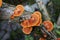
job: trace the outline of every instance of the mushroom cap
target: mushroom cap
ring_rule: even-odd
[[[31,25],[30,25],[28,20],[24,20],[21,24],[22,27],[24,28],[31,27]]]
[[[39,15],[40,18],[42,18],[42,16],[41,12],[37,11],[36,11],[33,13]]]
[[[23,5],[17,5],[14,11],[14,14],[12,15],[17,16],[21,16],[24,11],[24,9]]]
[[[42,16],[40,12],[38,11],[33,12],[39,16],[39,21],[36,25],[36,26],[40,26],[40,25],[42,22]]]
[[[32,26],[36,26],[36,25],[39,21],[40,18],[39,17],[37,14],[33,13],[31,16],[31,18],[29,20],[30,25]]]
[[[42,19],[39,19],[39,21],[36,25],[36,26],[40,26],[41,22],[42,24]]]
[[[43,24],[48,31],[52,31],[53,29],[53,23],[51,21],[47,20],[48,21],[44,21]]]
[[[26,28],[22,28],[23,33],[26,34],[30,34],[32,30],[32,27],[28,27]]]

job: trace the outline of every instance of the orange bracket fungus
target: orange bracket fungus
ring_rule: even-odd
[[[32,26],[36,26],[36,25],[39,21],[39,16],[36,14],[34,12],[31,16],[31,18],[29,20],[30,25]]]
[[[26,28],[22,28],[23,33],[26,34],[30,34],[32,30],[32,27],[28,27]]]
[[[42,19],[39,19],[39,21],[36,25],[36,26],[40,26],[41,22],[42,24]]]
[[[2,5],[2,0],[0,0],[0,8]]]
[[[36,11],[33,13],[39,15],[40,18],[42,18],[42,16],[40,12],[38,11]]]
[[[34,12],[35,15],[36,13],[39,17],[39,20],[37,24],[36,25],[36,26],[40,26],[40,25],[42,22],[42,16],[40,12],[38,11]]]
[[[43,24],[48,31],[52,31],[53,29],[53,23],[52,22],[48,20],[49,21],[44,21]]]
[[[21,16],[24,11],[24,9],[23,5],[17,5],[15,11],[14,9],[14,14],[12,15],[17,16]]]
[[[21,25],[23,28],[30,27],[31,27],[28,20],[24,20],[21,24]]]

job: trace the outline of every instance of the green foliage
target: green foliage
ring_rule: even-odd
[[[52,3],[49,5],[47,5],[47,9],[50,15],[51,19],[51,20],[54,24],[54,21],[56,23],[59,16],[60,10],[60,0],[49,0],[51,1],[47,4]]]
[[[54,30],[53,30],[58,38],[59,36],[60,38],[60,26],[58,26],[55,22],[54,25]]]
[[[58,27],[57,26],[56,22],[55,24],[54,22],[54,28]]]
[[[35,31],[33,31],[37,34],[41,34],[41,32],[39,28],[35,28]]]
[[[10,36],[10,40],[15,40],[15,38],[20,39],[24,38],[22,31],[19,29],[15,30],[16,31],[13,30],[11,31]]]
[[[55,29],[56,36],[59,37],[60,37],[60,30],[59,29]]]
[[[56,30],[56,32],[59,36],[60,34],[60,30]]]
[[[55,22],[54,24],[54,29],[60,29],[60,25],[59,27]]]
[[[15,39],[13,38],[15,38],[17,33],[13,31],[12,31],[10,35],[10,39],[13,40]]]
[[[60,0],[51,0],[53,3],[55,13],[54,17],[56,17],[55,20],[57,21],[58,16],[59,18],[60,8]]]
[[[60,0],[50,0],[53,1],[54,5],[59,6],[60,8]]]
[[[32,36],[30,35],[25,35],[25,40],[34,40]]]

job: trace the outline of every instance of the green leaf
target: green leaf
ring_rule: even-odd
[[[59,27],[55,22],[54,24],[54,28],[60,29],[60,25]]]
[[[60,30],[56,30],[56,32],[59,36],[60,34]]]
[[[54,28],[58,27],[57,26],[56,22],[55,24],[54,22]]]

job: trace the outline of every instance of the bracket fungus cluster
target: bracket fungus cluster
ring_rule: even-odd
[[[1,1],[3,0],[0,0],[0,7],[1,7],[3,2]]]
[[[53,29],[53,23],[51,21],[47,20],[42,23],[42,14],[38,11],[36,11],[31,14],[29,19],[23,20],[20,24],[22,27],[22,32],[25,34],[30,34],[32,31],[34,26],[35,27],[40,27],[41,25],[42,24],[43,24],[45,29],[49,32],[51,32]],[[24,8],[22,5],[17,5],[14,11],[13,15],[11,15],[11,19],[14,19],[16,17],[20,17],[22,14],[23,16]],[[45,37],[46,39],[47,35],[46,33],[42,35],[45,36],[39,39],[40,40],[46,40]],[[43,29],[43,31],[44,31],[44,30]]]
[[[33,26],[40,26],[41,23],[42,23],[42,17],[41,17],[41,13],[39,11],[36,11],[31,15],[31,18],[27,20],[25,20],[21,23],[21,26],[23,27],[23,29],[25,29],[25,30],[22,30],[25,34],[30,34],[32,30]],[[26,28],[31,28],[31,29],[26,29]],[[26,30],[27,30],[27,31]]]
[[[27,20],[24,20],[21,24],[22,27],[26,29],[24,30],[22,30],[26,35],[29,30],[25,28],[27,28],[36,26],[40,26],[41,23],[42,25],[42,16],[40,12],[39,11],[35,11],[31,16],[31,18]],[[52,22],[47,20],[48,21],[44,21],[43,24],[47,30],[48,31],[52,31],[53,30],[53,26]],[[25,31],[25,30],[27,30],[26,34]],[[30,34],[32,30],[31,30],[29,34]]]
[[[37,11],[32,14],[30,19],[26,20],[24,20],[21,24],[24,28],[33,26],[37,26],[41,24],[42,22],[41,13],[38,11]]]

